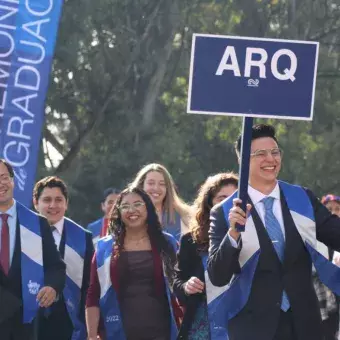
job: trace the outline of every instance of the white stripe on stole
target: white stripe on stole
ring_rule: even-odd
[[[228,289],[229,285],[224,286],[220,287],[214,286],[211,282],[207,271],[205,271],[205,279],[206,289],[207,303],[208,305],[218,297],[224,292]]]
[[[290,211],[296,227],[304,242],[307,242],[316,250],[322,255],[328,259],[329,257],[328,253],[328,249],[326,245],[316,240],[316,226],[314,221],[296,212],[292,211]]]
[[[65,251],[64,260],[66,264],[66,275],[81,289],[83,278],[84,260],[76,251],[66,244],[65,245]]]
[[[246,225],[245,230],[242,234],[242,247],[239,258],[239,262],[241,269],[245,264],[254,254],[260,247],[258,237],[254,223],[253,218],[249,215]],[[207,302],[208,304],[215,300],[218,297],[227,290],[230,288],[230,284],[221,287],[217,287],[212,284],[209,278],[207,271],[205,271],[205,277],[207,297]],[[236,276],[234,275],[231,280],[230,283],[234,280]]]
[[[35,262],[41,266],[43,266],[42,242],[42,238],[38,235],[31,231],[27,228],[24,225],[20,224],[20,229],[21,249],[22,253],[23,253],[28,256],[31,260]]]
[[[241,233],[242,241],[242,248],[239,257],[239,262],[241,269],[245,264],[260,248],[259,240],[258,237],[256,229],[252,216],[250,215],[247,220],[245,228],[245,231]]]
[[[93,244],[96,249],[97,245],[97,244],[100,238],[100,236],[97,236],[92,238]]]
[[[110,274],[110,270],[111,254],[105,260],[103,265],[99,268],[98,269],[98,275],[101,291],[100,299],[101,298],[103,298],[111,286],[112,286]]]

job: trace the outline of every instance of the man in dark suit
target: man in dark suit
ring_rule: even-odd
[[[0,249],[0,340],[32,340],[34,335],[34,321],[39,307],[45,308],[50,306],[54,301],[58,293],[63,290],[65,279],[65,266],[56,248],[49,225],[46,219],[36,214],[13,199],[14,179],[14,172],[12,167],[5,159],[0,159],[0,228],[1,234]]]
[[[340,251],[340,219],[328,211],[308,189],[277,181],[277,177],[281,167],[282,153],[278,146],[274,127],[267,125],[255,125],[252,131],[251,155],[248,194],[247,214],[239,207],[240,201],[234,195],[214,208],[211,213],[210,243],[208,265],[208,273],[213,286],[223,286],[231,282],[221,297],[225,298],[228,323],[228,332],[230,340],[321,340],[325,337],[322,332],[320,312],[316,295],[312,283],[312,263],[316,266],[320,277],[331,285],[331,279],[327,276],[330,270],[337,270],[330,262],[324,261],[320,264],[321,253],[327,254],[327,246]],[[239,233],[234,226],[238,223],[245,226],[245,232]],[[240,143],[239,137],[236,147],[239,157]]]
[[[59,177],[47,177],[36,183],[33,193],[33,199],[36,210],[46,217],[53,231],[53,236],[60,253],[66,264],[66,282],[64,290],[56,303],[50,308],[50,312],[39,318],[38,335],[38,339],[45,340],[47,339],[52,340],[82,340],[86,339],[85,310],[85,305],[87,290],[89,285],[91,261],[94,251],[92,240],[92,234],[71,220],[65,217],[68,204],[68,193],[66,185]]]

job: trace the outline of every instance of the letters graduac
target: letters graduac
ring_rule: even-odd
[[[297,68],[297,58],[294,52],[288,49],[281,49],[275,52],[271,60],[270,67],[272,73],[275,78],[281,81],[289,80],[292,82],[296,81],[295,75]],[[246,50],[245,66],[244,71],[244,77],[251,77],[251,71],[252,67],[257,67],[259,70],[259,78],[266,78],[266,63],[268,59],[268,55],[265,49],[248,47]],[[215,74],[219,76],[223,75],[224,71],[232,71],[236,77],[241,77],[241,73],[234,46],[227,46]],[[290,60],[290,68],[285,68],[281,74],[278,69],[278,62],[281,56],[287,56]],[[260,60],[253,60],[253,56],[255,54],[260,56]]]

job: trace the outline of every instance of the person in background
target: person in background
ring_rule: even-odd
[[[328,195],[323,196],[321,201],[331,213],[339,217],[340,217],[340,196],[338,196],[331,194],[326,194]],[[336,264],[339,268],[340,266],[340,253],[330,248],[329,247],[330,258],[334,264]]]
[[[86,318],[89,340],[96,340],[100,314],[103,318],[105,327],[104,340],[175,340],[178,332],[174,314],[179,308],[172,297],[170,289],[173,279],[174,267],[176,260],[177,241],[170,235],[163,232],[154,207],[148,195],[142,189],[130,187],[124,190],[119,196],[111,214],[108,236],[99,240],[96,252],[92,262],[90,287],[88,291],[86,307]]]
[[[314,283],[320,305],[320,309],[322,318],[322,322],[325,334],[325,340],[332,340],[336,339],[339,331],[339,300],[326,286],[321,283],[319,278],[315,275],[314,279]],[[331,213],[340,217],[340,197],[332,194],[328,194],[323,196],[321,201]],[[329,258],[332,262],[338,266],[340,266],[340,253],[333,250],[329,248]]]
[[[188,223],[190,216],[190,207],[184,203],[177,193],[174,182],[169,172],[163,165],[153,163],[145,166],[139,171],[131,185],[136,186],[144,190],[150,197],[156,209],[157,214],[164,230],[174,236],[178,241],[182,234],[188,231]]]
[[[70,219],[64,216],[67,210],[69,200],[67,186],[59,177],[51,176],[42,179],[36,183],[33,192],[33,200],[35,208],[40,214],[47,218],[53,234],[54,240],[61,255],[66,265],[66,283],[63,292],[47,313],[40,315],[38,322],[38,340],[86,340],[85,309],[86,294],[89,285],[91,261],[94,251],[92,240],[92,234]]]
[[[50,227],[46,219],[30,210],[18,202],[13,198],[14,182],[14,171],[11,165],[4,159],[0,159],[0,232],[1,236],[0,245],[0,340],[33,340],[35,319],[39,308],[46,308],[52,305],[59,293],[63,291],[65,280],[65,266],[55,245]]]
[[[221,173],[208,177],[199,190],[198,195],[193,204],[193,216],[189,224],[190,228],[190,232],[182,236],[180,243],[180,247],[177,256],[178,261],[175,270],[174,291],[185,311],[183,320],[179,333],[179,339],[198,340],[204,340],[209,339],[209,324],[207,312],[207,304],[205,288],[205,270],[209,244],[209,240],[208,233],[210,225],[210,211],[213,206],[222,201],[231,195],[237,190],[238,182],[238,177],[233,173]]]
[[[337,196],[332,194],[328,194],[324,196],[323,196],[321,201],[327,208],[331,213],[336,215],[340,217],[340,196]]]
[[[108,188],[104,191],[101,203],[101,209],[104,214],[102,218],[90,223],[87,228],[92,234],[93,238],[93,242],[95,246],[100,238],[107,235],[108,229],[108,225],[109,215],[112,208],[117,198],[120,191],[114,188]]]
[[[328,195],[323,196],[321,201],[332,214],[337,216],[340,217],[340,196],[337,196],[332,194],[328,194]],[[329,258],[331,259],[333,263],[339,267],[340,267],[340,253],[330,248],[329,249]]]

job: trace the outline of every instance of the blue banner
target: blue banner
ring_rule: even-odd
[[[15,190],[14,195],[17,200],[26,205],[30,205],[32,200],[32,191],[34,184],[41,137],[41,131],[44,120],[44,106],[53,56],[59,20],[63,2],[62,0],[0,0],[0,117],[1,121],[0,144],[1,156],[7,160],[15,169]]]
[[[319,44],[314,42],[222,36],[198,34],[194,34],[193,38],[189,85],[188,104],[188,113],[194,113],[228,115],[252,117],[277,118],[301,120],[312,120]]]

